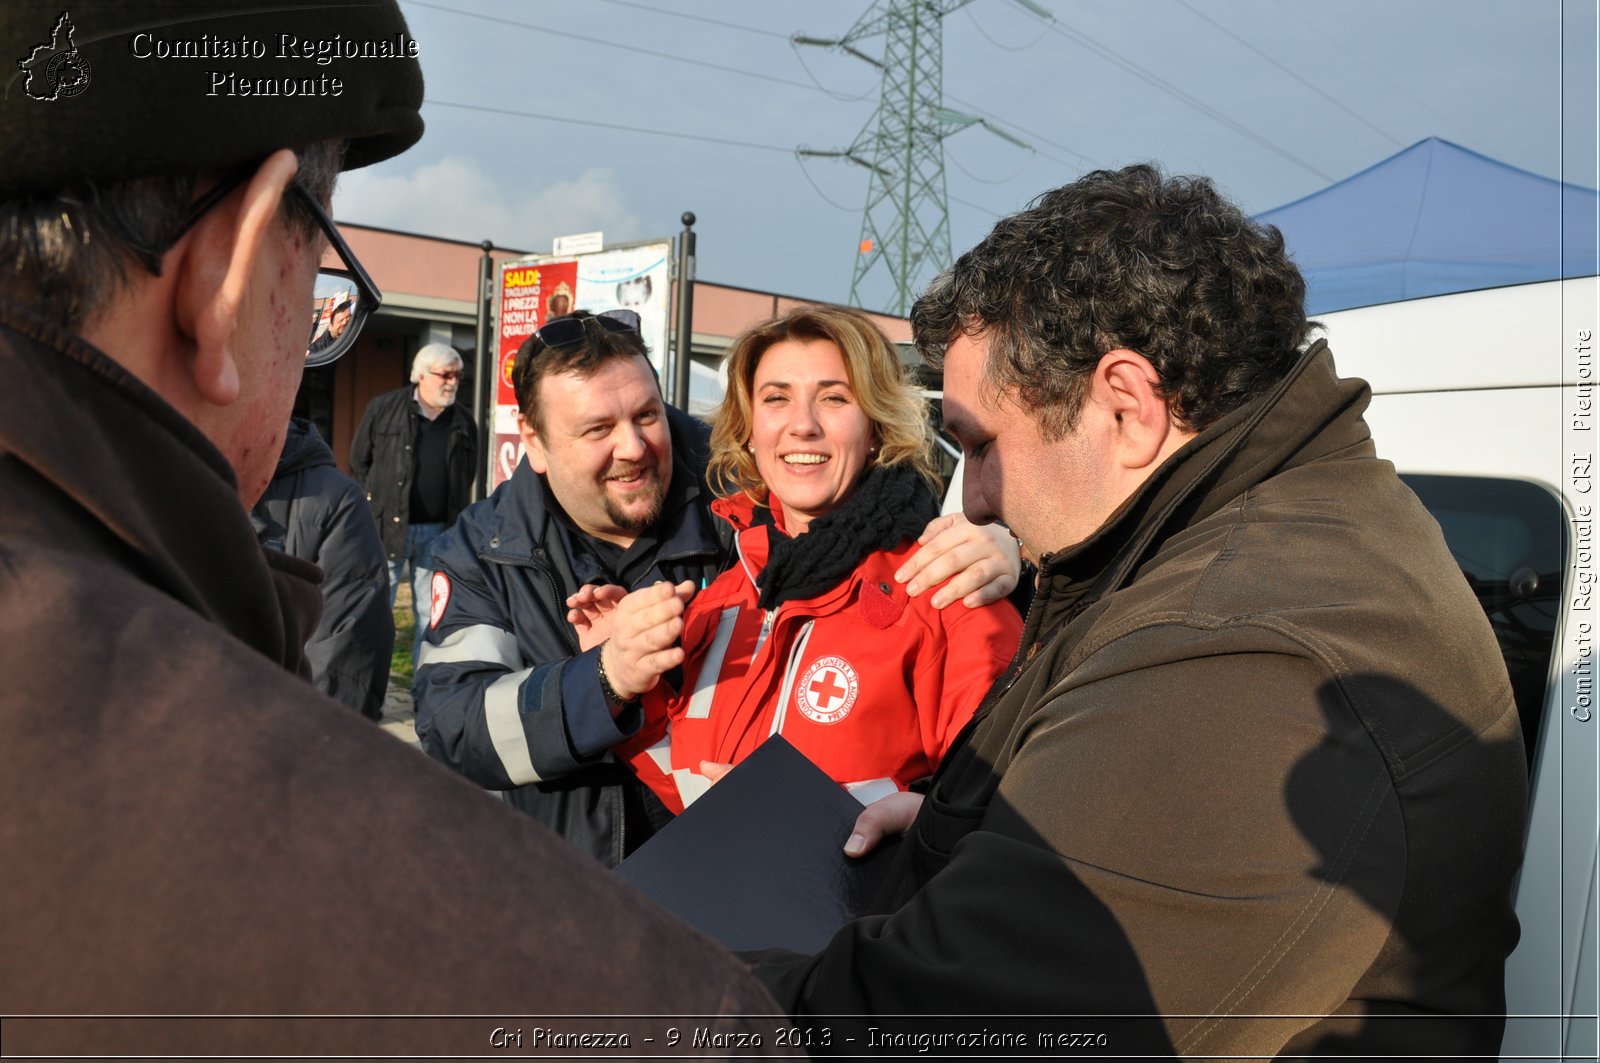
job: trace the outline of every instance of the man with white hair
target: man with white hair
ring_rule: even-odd
[[[350,456],[351,472],[364,486],[378,525],[389,567],[391,609],[400,580],[410,571],[416,638],[419,642],[430,620],[430,544],[469,504],[477,457],[477,427],[470,413],[456,401],[464,363],[457,351],[445,343],[428,343],[416,352],[408,385],[378,396],[370,402],[354,436]]]

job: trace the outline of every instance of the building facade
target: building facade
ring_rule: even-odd
[[[487,411],[476,408],[478,286],[484,251],[479,244],[341,223],[340,230],[383,294],[383,306],[367,322],[353,350],[331,367],[306,370],[294,411],[313,420],[328,441],[341,468],[347,471],[351,439],[369,400],[408,382],[411,358],[420,347],[431,342],[448,343],[461,353],[465,366],[459,401],[472,402],[480,427],[490,422]],[[694,291],[690,412],[707,417],[722,395],[717,368],[731,340],[748,327],[815,300],[695,280]],[[880,327],[896,343],[909,344],[910,324],[902,318],[873,314]],[[496,248],[487,253],[497,262],[522,257],[529,251]]]

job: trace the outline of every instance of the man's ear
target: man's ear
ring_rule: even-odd
[[[227,406],[237,400],[241,388],[235,341],[240,312],[252,278],[263,256],[286,189],[298,171],[298,160],[293,151],[284,148],[267,157],[241,191],[231,195],[201,219],[185,238],[179,285],[180,324],[193,338],[195,354],[189,369],[197,392],[212,405]]]
[[[1151,469],[1194,435],[1178,428],[1173,422],[1167,402],[1158,392],[1159,373],[1143,355],[1127,349],[1116,349],[1104,355],[1095,369],[1091,397],[1110,417],[1118,463],[1129,469]]]
[[[530,466],[538,474],[546,474],[548,470],[548,461],[539,436],[527,418],[520,411],[517,415],[518,431],[523,443]]]

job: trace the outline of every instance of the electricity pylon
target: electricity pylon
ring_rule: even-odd
[[[975,123],[1026,149],[1030,146],[982,119],[945,108],[942,101],[942,19],[972,0],[878,0],[843,37],[831,40],[795,35],[794,43],[838,48],[881,69],[880,99],[875,113],[848,149],[834,151],[798,150],[801,156],[844,158],[869,170],[869,184],[849,298],[851,305],[862,307],[865,283],[884,272],[892,285],[892,300],[878,309],[904,317],[918,288],[952,259],[943,148],[944,138]],[[857,48],[857,44],[881,34],[886,38],[881,62]]]

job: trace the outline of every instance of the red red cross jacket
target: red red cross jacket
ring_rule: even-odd
[[[957,602],[942,610],[931,607],[929,593],[911,599],[892,576],[918,548],[913,540],[867,555],[849,576],[815,598],[786,601],[772,611],[759,608],[756,581],[768,558],[768,527],[753,524],[753,504],[739,496],[714,503],[713,511],[736,527],[739,562],[693,598],[685,615],[683,689],[677,693],[663,683],[645,697],[645,726],[619,753],[676,813],[709,785],[698,772],[701,761],[736,763],[777,732],[866,803],[929,776],[997,676],[1006,668],[1020,640],[1021,619],[1007,601],[972,610]]]

